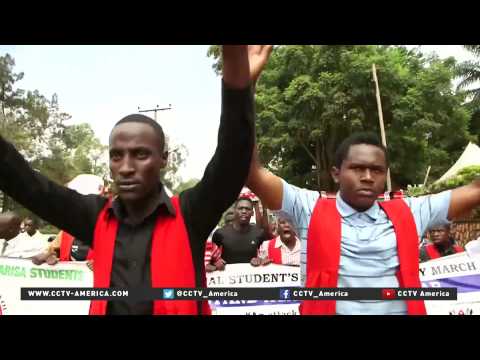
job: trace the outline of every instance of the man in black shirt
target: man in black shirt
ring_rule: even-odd
[[[263,241],[267,240],[264,229],[255,225],[249,223],[253,213],[253,203],[251,199],[247,197],[240,197],[236,202],[234,206],[234,218],[231,226],[226,226],[216,231],[212,238],[213,242],[222,249],[222,258],[227,264],[236,263],[250,263],[251,259],[257,256],[257,250]]]
[[[180,211],[176,211],[173,201],[168,197],[163,186],[159,181],[159,170],[166,166],[167,156],[164,152],[164,136],[161,127],[151,119],[141,115],[130,115],[118,122],[110,134],[110,170],[119,195],[112,202],[99,195],[84,195],[53,182],[31,168],[19,152],[0,136],[0,189],[46,221],[66,231],[88,245],[99,244],[99,248],[92,247],[96,257],[105,248],[104,241],[97,236],[97,229],[112,220],[119,226],[114,239],[113,258],[107,267],[110,287],[151,288],[153,268],[151,264],[152,238],[157,224],[164,222],[176,222],[180,215],[183,219],[185,231],[180,234],[168,233],[168,237],[160,240],[175,243],[187,234],[194,271],[195,287],[201,287],[205,280],[204,263],[205,240],[218,222],[223,213],[235,199],[242,188],[248,174],[254,141],[254,109],[252,88],[266,63],[272,46],[229,46],[223,46],[223,68],[222,109],[217,148],[200,181],[196,186],[181,193],[178,200]],[[151,301],[131,303],[122,301],[110,301],[102,313],[115,314],[152,314],[156,308]],[[94,275],[96,281],[99,277],[100,271],[95,256]],[[202,313],[202,304],[197,302],[198,313]],[[183,263],[176,267],[181,271]]]

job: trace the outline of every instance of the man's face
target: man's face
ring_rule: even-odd
[[[436,245],[444,245],[449,243],[449,238],[450,232],[448,228],[442,227],[437,227],[439,228],[435,228],[430,231],[430,237],[432,242]]]
[[[24,231],[31,236],[33,236],[37,230],[37,228],[33,220],[28,218],[24,220]]]
[[[155,191],[158,185],[160,170],[166,166],[166,158],[163,157],[162,151],[164,144],[160,144],[158,136],[152,127],[147,124],[132,122],[127,122],[114,127],[110,137],[110,169],[112,177],[117,189],[120,199],[125,202],[135,202],[145,199]]]
[[[347,157],[344,160],[340,169],[333,167],[332,172],[332,176],[335,182],[339,184],[340,192],[343,200],[347,202],[350,206],[359,211],[364,211],[371,207],[378,196],[384,191],[387,172],[386,160],[385,155],[381,148],[372,145],[362,144],[350,146]]]
[[[295,233],[289,221],[285,219],[280,218],[277,222],[277,230],[278,234],[284,242],[287,242],[294,238],[295,234]]]
[[[245,200],[240,200],[237,204],[234,211],[234,219],[238,224],[242,225],[249,224],[251,218],[253,214],[253,207],[252,205],[249,201]]]

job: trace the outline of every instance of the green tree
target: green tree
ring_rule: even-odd
[[[431,177],[440,175],[460,153],[469,140],[474,139],[468,133],[469,113],[462,105],[466,95],[452,91],[452,80],[455,74],[455,59],[440,60],[437,56],[427,57],[417,51],[395,46],[295,46],[277,46],[257,86],[257,139],[260,155],[266,166],[293,184],[307,188],[333,190],[334,186],[328,171],[333,164],[335,151],[341,141],[353,132],[369,130],[379,134],[378,117],[374,85],[372,81],[372,64],[376,63],[381,92],[384,118],[391,161],[392,178],[396,188],[422,182],[428,165],[432,164]]]
[[[215,61],[212,66],[212,67],[214,71],[217,75],[220,75],[222,67],[221,54],[221,46],[219,45],[214,45],[210,46],[207,52],[207,57],[212,57],[216,60]]]
[[[14,73],[15,60],[8,54],[4,56],[0,56],[0,131],[3,137],[13,142],[24,156],[28,159],[35,157],[36,151],[35,144],[41,141],[48,121],[48,101],[36,91],[32,92],[17,88],[15,83],[23,79],[24,73]],[[14,206],[13,202],[6,196],[2,192],[2,210],[6,211],[10,209]]]
[[[473,61],[466,61],[458,64],[457,69],[457,74],[461,79],[461,81],[458,85],[458,89],[461,89],[465,91],[471,100],[471,102],[475,104],[478,109],[480,106],[480,87],[478,87],[478,84],[480,81],[480,60],[475,60]],[[475,55],[480,59],[480,45],[464,45],[465,48]],[[473,88],[469,88],[470,86],[476,84],[477,87]]]
[[[103,177],[107,175],[107,165],[102,161],[102,157],[106,154],[109,146],[102,145],[98,138],[95,135],[89,124],[84,123],[77,125],[73,125],[66,128],[64,133],[66,146],[71,152],[73,166],[78,174],[85,173],[97,175]]]
[[[70,115],[60,112],[57,95],[53,95],[50,101],[37,91],[25,91],[16,87],[16,83],[23,78],[23,73],[14,73],[15,61],[9,54],[0,57],[0,130],[2,136],[13,143],[29,162],[33,168],[60,184],[64,184],[80,173],[90,173],[104,177],[107,171],[106,164],[101,160],[106,149],[95,136],[92,130],[88,124],[73,125],[69,126],[65,123],[70,119]],[[25,211],[21,207],[2,194],[2,211],[12,210]]]

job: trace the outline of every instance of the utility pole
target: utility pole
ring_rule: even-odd
[[[159,105],[155,105],[157,106],[153,109],[144,110],[140,110],[140,106],[138,106],[138,110],[141,114],[142,113],[154,112],[154,118],[157,123],[157,112],[160,111],[171,110],[172,108],[170,103],[169,106],[170,107],[163,108],[159,108]]]
[[[376,97],[378,110],[380,125],[381,134],[382,142],[382,143],[386,149],[387,148],[386,137],[383,118],[383,113],[380,95],[380,92],[375,64],[372,64],[373,80],[375,83],[376,93]],[[390,170],[388,167],[387,174],[387,188],[388,192],[392,192],[391,179]]]

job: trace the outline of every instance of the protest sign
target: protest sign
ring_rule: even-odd
[[[20,296],[22,287],[50,287],[63,288],[75,287],[80,288],[93,286],[93,272],[87,267],[85,262],[62,262],[54,266],[44,264],[37,266],[27,259],[19,259],[0,257],[0,315],[38,315],[42,314],[57,315],[86,315],[89,311],[90,301],[80,300],[51,301],[41,300],[22,301]]]
[[[423,287],[435,288],[436,287],[456,287],[458,293],[456,301],[425,301],[426,310],[428,315],[476,315],[480,314],[480,269],[477,262],[465,252],[431,260],[420,264],[420,278]]]
[[[223,288],[231,287],[234,288],[249,287],[247,288],[260,287],[272,287],[280,289],[284,287],[296,287],[300,286],[300,268],[291,266],[272,264],[266,266],[254,267],[248,264],[227,264],[224,271],[216,271],[211,273],[207,273],[207,287],[212,288],[218,287]],[[213,315],[299,315],[298,307],[300,302],[294,301],[272,300],[218,300],[216,301],[210,301]]]

